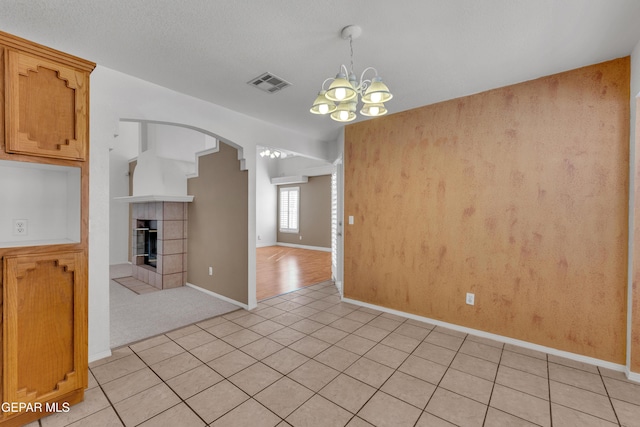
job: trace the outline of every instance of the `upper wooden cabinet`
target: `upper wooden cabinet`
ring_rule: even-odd
[[[8,115],[6,152],[76,160],[86,160],[87,143],[88,75],[60,64],[9,49],[7,61],[7,107]]]
[[[5,151],[8,153],[83,161],[88,158],[88,141],[89,75],[95,64],[39,45],[30,44],[19,38],[0,32],[0,47],[3,51],[4,83]]]

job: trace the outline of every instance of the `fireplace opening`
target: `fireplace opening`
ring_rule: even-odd
[[[136,256],[138,257],[137,264],[140,264],[140,260],[145,265],[156,268],[157,264],[157,220],[137,220],[136,234],[137,242],[137,252]]]

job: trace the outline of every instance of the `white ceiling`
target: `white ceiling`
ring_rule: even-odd
[[[640,39],[640,0],[262,0],[1,0],[0,5],[0,29],[96,62],[100,65],[126,73],[322,140],[334,140],[341,126],[327,117],[312,115],[309,109],[324,79],[335,75],[341,63],[349,65],[349,43],[340,37],[340,30],[351,23],[361,26],[364,34],[354,42],[355,69],[357,76],[368,66],[375,66],[395,96],[386,106],[393,113],[628,55]],[[274,94],[267,94],[245,83],[267,70],[290,82],[292,86]]]

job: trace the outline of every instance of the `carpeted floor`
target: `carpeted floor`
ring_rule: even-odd
[[[111,334],[110,345],[112,349],[176,329],[239,309],[237,306],[204,293],[190,287],[183,287],[139,295],[110,279],[110,324]],[[112,278],[120,274],[112,274]]]

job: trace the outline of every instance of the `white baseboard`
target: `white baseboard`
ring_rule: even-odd
[[[340,281],[336,281],[333,277],[334,283],[336,287],[339,292],[340,296],[343,297],[343,293],[342,282]]]
[[[627,378],[632,381],[639,382],[640,384],[640,373],[638,373],[632,372],[625,368],[625,371],[624,371]]]
[[[348,303],[377,310],[384,312],[419,321],[424,322],[462,332],[529,349],[565,358],[576,361],[598,366],[609,369],[614,371],[625,372],[626,376],[631,380],[640,382],[640,374],[627,372],[626,366],[598,359],[556,349],[532,343],[482,331],[449,323],[404,312],[343,297],[342,301]]]
[[[321,251],[326,252],[331,252],[331,248],[330,248],[311,246],[292,244],[279,242],[275,244],[278,246],[289,247],[304,249]]]
[[[261,248],[259,247],[264,247],[275,246],[278,244],[275,242],[271,242],[259,241],[256,243],[256,247]]]
[[[192,288],[209,295],[238,306],[246,310],[249,310],[249,306],[247,305],[227,297],[208,290],[187,282],[185,285]]]
[[[95,354],[93,354],[89,355],[88,360],[89,363],[106,358],[111,356],[112,354],[111,349],[106,351]]]

